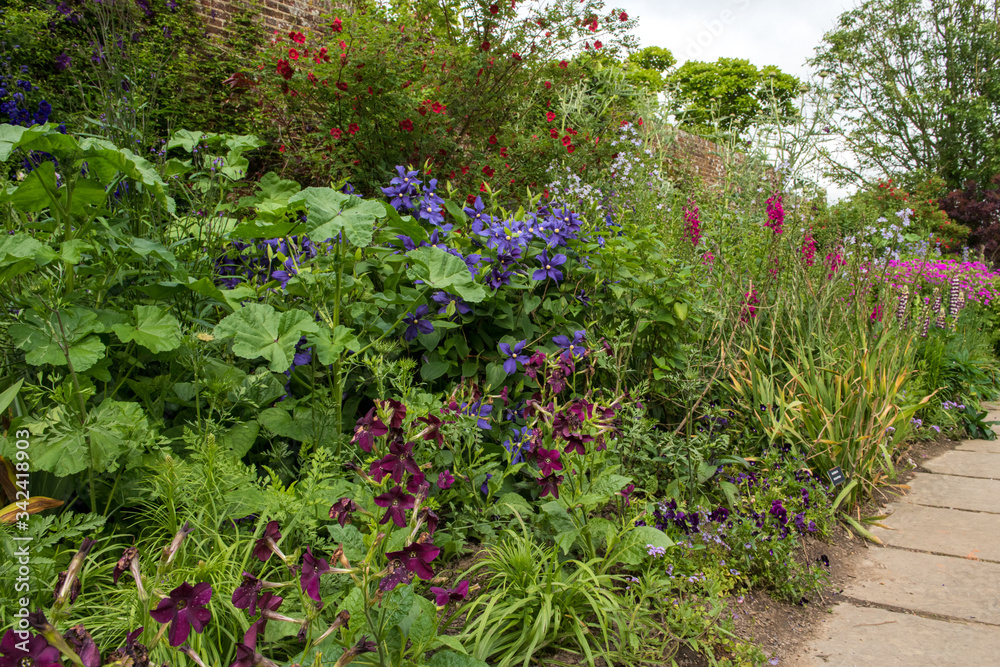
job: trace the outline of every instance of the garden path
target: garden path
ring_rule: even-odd
[[[780,664],[796,667],[840,666],[975,667],[1000,666],[1000,441],[970,440],[922,465],[928,471],[915,474],[908,494],[885,508],[892,515],[883,522],[892,529],[877,528],[873,531],[886,546],[871,548],[857,568],[856,578],[843,592],[844,601],[834,607],[830,616],[793,659],[782,659]],[[987,420],[1000,420],[1000,406],[992,405]]]

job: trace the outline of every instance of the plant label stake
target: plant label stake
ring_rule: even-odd
[[[832,483],[834,487],[836,487],[844,483],[846,479],[840,467],[835,467],[827,471],[827,474]]]

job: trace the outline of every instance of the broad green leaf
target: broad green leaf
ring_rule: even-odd
[[[42,163],[30,172],[7,199],[19,210],[27,212],[39,212],[54,205],[52,196],[57,194],[57,187],[54,162],[47,161]]]
[[[336,522],[328,525],[327,528],[333,541],[343,546],[344,554],[352,564],[356,563],[363,559],[367,551],[365,547],[363,537],[359,530],[353,525],[349,523],[342,527]]]
[[[147,258],[151,256],[158,258],[173,267],[177,266],[177,261],[175,255],[168,249],[159,242],[147,239],[137,237],[133,237],[129,243],[129,248],[138,255],[143,258]]]
[[[507,378],[507,374],[502,365],[491,361],[486,368],[486,391],[497,390],[503,385]]]
[[[59,366],[67,365],[66,355],[61,345],[66,347],[70,361],[77,372],[85,371],[92,366],[103,356],[106,347],[94,333],[101,333],[107,329],[100,323],[96,312],[81,308],[70,308],[50,315],[45,321],[34,313],[27,313],[22,321],[9,326],[8,334],[18,348],[26,352],[25,360],[34,366],[49,364]]]
[[[564,555],[568,555],[574,543],[580,535],[580,529],[574,527],[574,529],[557,534],[555,540],[556,544],[562,551]]]
[[[436,636],[437,624],[437,611],[433,602],[421,596],[415,596],[414,603],[406,620],[409,621],[408,627],[404,628],[404,634],[414,647],[425,650]],[[417,650],[416,654],[421,654],[422,650]]]
[[[358,247],[365,247],[371,244],[377,219],[385,217],[386,213],[384,205],[378,202],[344,194],[327,187],[309,187],[297,193],[289,199],[289,205],[304,204],[307,212],[307,229],[309,237],[315,242],[321,242],[334,237],[343,229],[348,241]]]
[[[200,143],[204,134],[199,131],[194,131],[182,129],[173,133],[167,144],[167,149],[179,147],[189,153]]]
[[[426,381],[431,381],[444,375],[449,369],[451,364],[446,361],[436,361],[432,362],[426,362],[421,365],[421,371],[420,369],[421,378]]]
[[[134,341],[138,344],[155,353],[173,350],[181,346],[181,327],[175,317],[168,312],[156,306],[136,306],[134,310],[135,316],[135,324],[130,323],[113,325],[112,329],[122,342]]]
[[[683,322],[687,318],[689,306],[688,303],[679,301],[678,302],[674,302],[673,307],[675,313],[678,319]]]
[[[290,198],[301,190],[301,186],[296,181],[283,179],[274,172],[269,172],[260,179],[257,186],[259,192],[258,197],[263,201],[284,205],[287,204]]]
[[[662,531],[652,526],[637,526],[626,532],[611,554],[607,554],[609,559],[636,566],[649,556],[647,549],[649,545],[656,547],[669,548],[674,546],[674,542]]]
[[[29,272],[37,266],[44,265],[56,258],[55,252],[29,235],[22,232],[17,232],[12,235],[0,235],[0,282],[5,281],[14,276]]]
[[[217,287],[211,279],[206,277],[188,283],[187,288],[195,292],[214,299],[221,303],[232,312],[238,311],[241,307],[241,301],[256,296],[256,292],[253,288],[242,285],[238,286],[231,290],[222,290]]]
[[[320,328],[317,332],[306,334],[307,346],[313,347],[320,362],[325,365],[334,364],[345,350],[357,350],[361,347],[358,340],[354,335],[352,330],[342,325],[338,325],[332,335],[328,328]]]
[[[242,458],[250,449],[256,440],[260,427],[257,422],[242,422],[234,425],[218,437],[218,441],[224,446],[230,448],[233,452],[236,458]]]
[[[258,422],[277,435],[302,442],[312,440],[312,435],[310,425],[294,419],[287,410],[277,407],[264,409],[258,416]]]
[[[283,372],[291,367],[296,344],[305,333],[316,332],[318,328],[311,314],[302,310],[292,310],[279,313],[271,306],[263,304],[249,304],[223,319],[215,328],[216,337],[222,339],[233,338],[233,352],[239,356],[248,359],[256,359],[262,357],[268,360],[270,371]]]
[[[59,258],[63,261],[72,264],[76,264],[80,262],[83,256],[83,253],[93,249],[92,245],[80,239],[73,239],[60,243]]]
[[[430,287],[443,290],[458,295],[468,302],[479,303],[485,299],[486,293],[482,286],[475,282],[466,264],[460,259],[437,247],[421,247],[407,253],[407,257],[414,263],[411,271],[415,277],[423,281]]]

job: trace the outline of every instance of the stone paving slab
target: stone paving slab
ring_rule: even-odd
[[[905,548],[942,553],[970,559],[982,559],[1000,562],[1000,514],[977,513],[935,508],[902,503],[895,503],[886,508],[894,513],[882,522],[894,530],[873,527],[872,533],[887,544]],[[1000,589],[1000,581],[995,589]]]
[[[1000,437],[996,440],[989,441],[985,440],[970,440],[964,441],[953,451],[970,452],[981,452],[995,454],[1000,454]]]
[[[794,667],[905,667],[986,667],[1000,664],[1000,628],[934,620],[912,615],[846,604],[834,607],[833,616],[822,625],[819,638],[810,643],[804,654],[777,663]]]
[[[935,473],[969,476],[996,480],[1000,480],[1000,456],[990,453],[961,451],[955,450],[946,453],[929,461],[923,463],[923,467]]]
[[[910,490],[905,497],[908,503],[986,512],[1000,513],[1000,480],[974,478],[940,474],[923,474],[915,477],[910,483]]]
[[[994,624],[1000,629],[1000,564],[973,561],[950,556],[920,553],[891,548],[875,547],[865,552],[866,558],[858,565],[857,578],[844,592],[845,596],[869,602],[916,611]]]

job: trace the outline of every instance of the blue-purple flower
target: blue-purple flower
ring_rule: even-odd
[[[464,315],[472,311],[471,309],[460,297],[441,291],[436,293],[430,298],[441,306],[437,314],[446,314],[449,306],[454,304],[454,312]]]
[[[506,343],[500,343],[498,347],[501,354],[504,358],[503,367],[504,371],[509,375],[516,372],[518,363],[523,364],[528,363],[529,357],[521,352],[527,343],[526,339],[516,343],[512,348],[510,344]]]
[[[410,313],[402,320],[408,325],[403,338],[408,342],[412,342],[419,334],[428,334],[434,331],[433,323],[428,319],[429,309],[427,305],[420,305],[414,313]]]
[[[547,252],[542,252],[536,258],[542,266],[532,274],[532,280],[542,280],[551,279],[559,283],[563,278],[563,274],[557,267],[563,265],[567,259],[565,255],[559,254],[549,257]]]
[[[563,354],[567,354],[574,357],[580,356],[585,352],[584,341],[586,334],[586,330],[578,330],[573,333],[572,339],[565,335],[555,336],[552,340],[554,344],[567,351]]]

